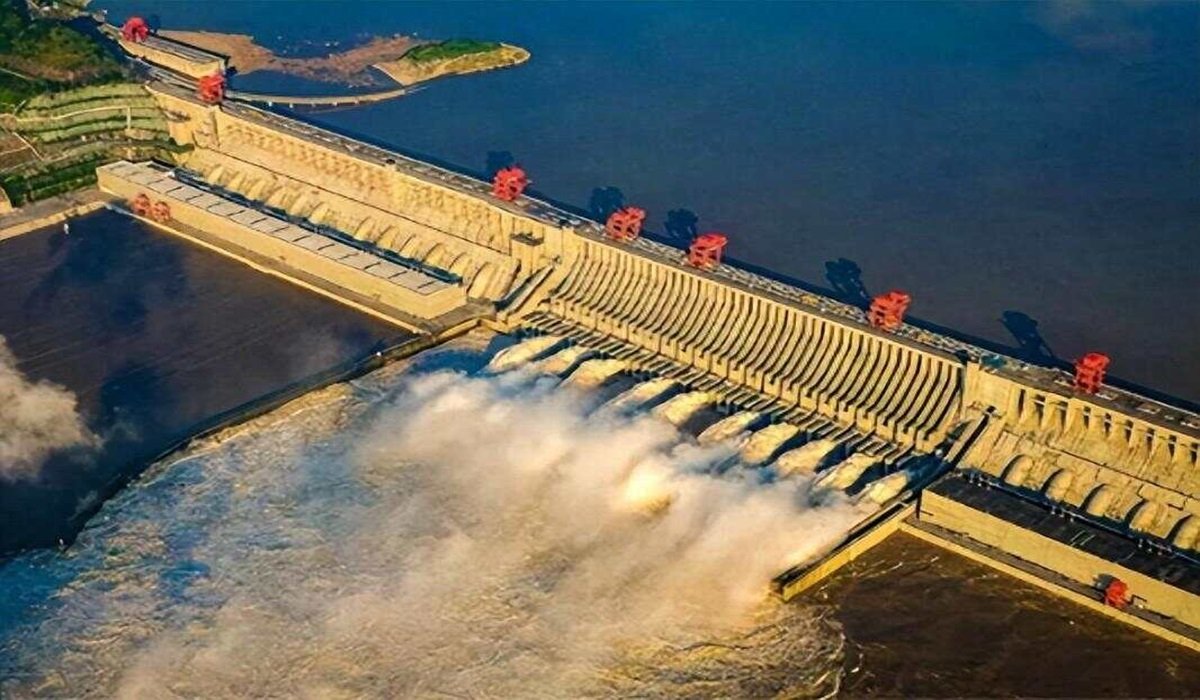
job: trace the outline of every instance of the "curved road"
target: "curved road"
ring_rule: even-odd
[[[338,95],[304,96],[265,94],[231,90],[226,91],[226,97],[246,102],[261,103],[271,106],[277,104],[289,106],[303,105],[308,106],[334,106],[353,105],[377,102],[400,97],[420,89],[420,83],[409,86],[402,85],[376,92],[353,95]],[[152,78],[191,90],[196,90],[196,81],[143,61],[137,60]]]
[[[228,98],[251,102],[265,103],[269,105],[280,104],[289,106],[304,105],[315,105],[332,106],[353,105],[383,101],[408,94],[410,89],[407,85],[372,93],[353,95],[315,96],[295,96],[252,93],[230,90],[225,93]]]

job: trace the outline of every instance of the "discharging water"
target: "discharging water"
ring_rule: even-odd
[[[809,506],[802,482],[763,483],[739,469],[716,475],[707,469],[735,453],[730,443],[701,448],[652,415],[599,418],[584,393],[524,371],[497,377],[428,368],[412,372],[396,365],[351,383],[321,391],[176,456],[110,502],[67,554],[46,551],[19,557],[0,570],[0,676],[6,693],[105,697],[137,693],[200,696],[388,697],[407,696],[578,697],[588,695],[631,697],[818,695],[836,687],[841,669],[841,635],[814,609],[768,603],[767,581],[788,564],[810,557],[835,542],[860,515],[844,498]],[[670,506],[647,508],[666,493]]]

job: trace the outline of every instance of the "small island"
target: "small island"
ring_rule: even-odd
[[[377,63],[376,67],[401,84],[410,85],[449,75],[460,75],[518,65],[530,59],[530,53],[523,48],[501,43],[466,40],[451,40],[437,43],[419,45],[408,51],[399,60]]]

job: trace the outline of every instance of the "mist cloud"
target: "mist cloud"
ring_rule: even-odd
[[[35,624],[41,643],[13,665],[34,684],[44,670],[60,694],[111,697],[679,697],[802,696],[826,692],[840,665],[840,634],[811,609],[771,601],[768,582],[784,568],[832,545],[861,514],[845,501],[811,507],[804,481],[764,482],[758,471],[728,466],[737,449],[730,443],[701,447],[658,418],[599,417],[586,394],[518,374],[481,379],[448,372],[398,379],[382,372],[342,389],[337,400],[310,397],[287,418],[247,428],[166,469],[108,514],[103,536],[85,533],[76,561],[94,558],[82,585],[57,598],[62,610]],[[68,665],[60,660],[73,649],[93,650]]]
[[[16,357],[8,347],[4,338],[0,336],[0,481],[36,478],[45,459],[52,453],[59,450],[93,444],[96,439],[86,427],[78,411],[76,396],[64,387],[45,381],[32,382],[18,369]]]

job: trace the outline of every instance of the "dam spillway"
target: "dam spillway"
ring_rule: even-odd
[[[203,103],[177,87],[155,83],[149,88],[167,114],[173,139],[192,148],[177,173],[209,188],[210,196],[257,204],[287,224],[327,229],[397,255],[445,279],[436,304],[409,294],[388,295],[365,275],[337,272],[339,288],[388,308],[419,330],[434,334],[469,317],[503,332],[542,338],[535,352],[507,356],[504,368],[550,358],[566,346],[584,348],[560,359],[563,373],[589,367],[587,387],[603,383],[619,372],[662,383],[630,401],[651,401],[683,422],[698,410],[753,411],[771,422],[749,438],[760,464],[793,456],[795,472],[822,472],[827,482],[844,489],[869,476],[883,504],[921,503],[905,520],[928,536],[958,536],[958,546],[1000,549],[1032,567],[1055,570],[1073,586],[1094,587],[1105,577],[1132,581],[1142,608],[1122,614],[1171,628],[1182,639],[1200,640],[1200,618],[1195,593],[1172,570],[1194,571],[1200,561],[1200,415],[1108,386],[1095,393],[1077,391],[1066,372],[1038,367],[903,323],[888,331],[868,323],[860,309],[727,264],[702,269],[688,264],[684,252],[645,238],[614,240],[597,224],[527,196],[497,197],[486,183],[248,105]],[[1048,525],[1005,515],[1016,502],[1157,554],[1130,568],[1119,545],[1088,553]],[[125,164],[102,169],[101,187],[126,199],[145,189]],[[270,233],[229,230],[226,242],[278,260]],[[785,597],[803,589],[782,582]],[[289,267],[308,267],[299,257]],[[366,269],[380,262],[363,258]]]

